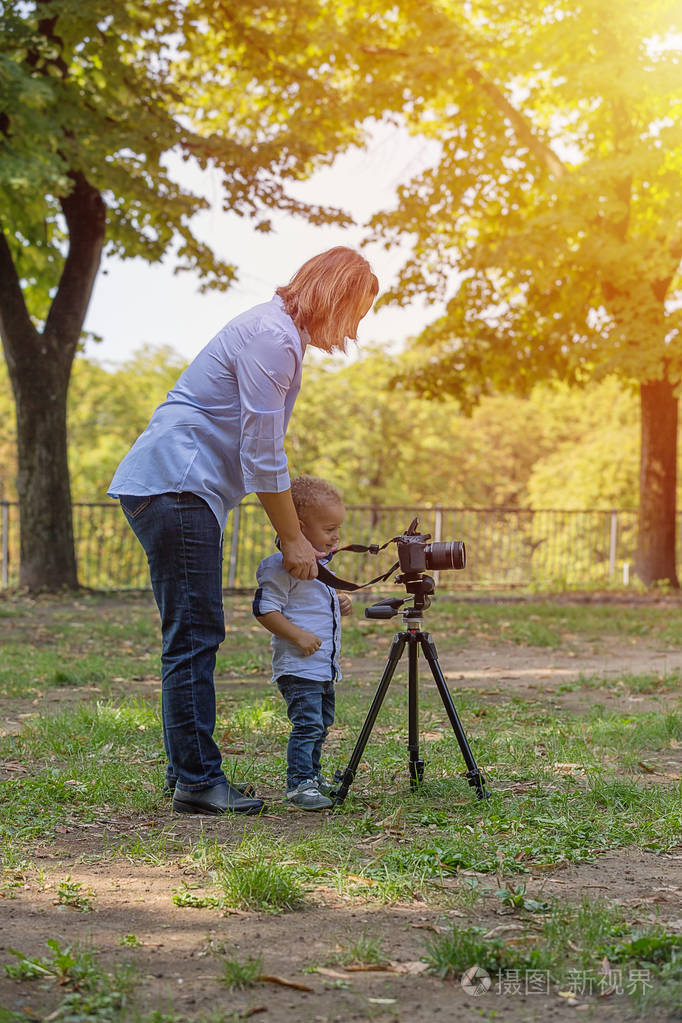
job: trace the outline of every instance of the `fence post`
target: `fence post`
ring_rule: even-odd
[[[6,501],[2,501],[2,566],[1,575],[3,588],[7,588],[9,581],[9,503]]]
[[[435,509],[434,528],[434,542],[440,542],[442,538],[442,532],[443,512],[441,507],[437,506]],[[440,573],[437,569],[433,574],[435,584],[438,585],[440,581]]]
[[[235,586],[238,553],[239,531],[240,527],[241,505],[237,505],[232,511],[232,526],[230,556],[228,574],[228,588],[233,589]]]
[[[434,541],[439,543],[442,539],[442,530],[443,512],[441,507],[437,506],[435,510],[434,533]]]
[[[617,541],[618,519],[618,512],[612,509],[610,524],[610,536],[609,559],[609,577],[613,578],[615,574],[616,562]]]

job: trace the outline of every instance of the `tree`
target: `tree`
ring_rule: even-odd
[[[534,462],[526,486],[527,502],[534,509],[605,509],[630,510],[635,508],[637,499],[639,443],[637,423],[637,395],[612,378],[579,389],[558,385],[537,385],[530,401],[538,410],[542,409],[542,420],[545,437],[551,439],[551,446]]]
[[[456,443],[447,428],[458,411],[454,402],[446,403],[431,417],[431,403],[412,395],[407,397],[391,390],[389,384],[397,369],[397,361],[385,354],[377,353],[362,357],[352,364],[341,368],[308,367],[306,384],[297,400],[287,435],[287,449],[292,473],[308,472],[330,478],[339,486],[347,503],[373,506],[436,502],[456,490],[447,456]],[[331,418],[330,409],[337,410]]]
[[[343,368],[308,366],[306,383],[296,403],[286,439],[291,472],[306,472],[330,478],[339,486],[347,503],[376,507],[440,505],[460,506],[524,505],[527,486],[535,462],[553,449],[551,433],[543,429],[545,400],[529,401],[508,394],[483,398],[471,416],[463,416],[456,400],[447,398],[437,403],[408,391],[401,392],[389,386],[397,374],[404,372],[402,359],[372,352]]]
[[[21,584],[31,589],[76,587],[66,436],[66,398],[74,356],[103,252],[155,261],[171,254],[180,269],[197,272],[205,287],[228,288],[237,275],[235,265],[213,253],[193,232],[192,217],[209,204],[173,180],[170,154],[219,170],[225,209],[255,219],[255,230],[269,231],[268,210],[283,210],[319,223],[348,223],[342,212],[296,201],[286,193],[285,181],[300,179],[345,148],[362,140],[363,122],[379,110],[374,99],[348,72],[349,38],[362,40],[366,29],[354,5],[340,5],[331,20],[323,0],[217,3],[206,0],[91,0],[5,0],[0,15],[0,331],[16,404],[21,542]]]
[[[169,347],[142,346],[131,358],[113,371],[108,371],[95,361],[77,356],[74,361],[67,403],[67,432],[69,468],[72,498],[81,501],[101,500],[120,461],[146,426],[155,408],[175,383],[188,363]]]
[[[400,189],[398,205],[373,219],[374,236],[389,245],[409,234],[414,247],[388,300],[406,303],[417,294],[448,300],[445,313],[418,338],[421,366],[413,375],[425,395],[449,393],[469,404],[487,390],[512,388],[527,394],[537,380],[554,378],[579,383],[613,374],[640,385],[641,433],[638,574],[647,585],[661,579],[678,586],[675,562],[677,391],[682,380],[681,318],[682,200],[682,134],[679,33],[682,26],[682,9],[676,0],[554,0],[482,0],[463,5],[446,0],[413,8],[374,52],[384,83],[396,83],[411,130],[440,141],[439,162]]]

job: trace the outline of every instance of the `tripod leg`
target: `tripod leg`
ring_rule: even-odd
[[[429,634],[420,633],[420,640],[424,655],[431,669],[432,674],[459,745],[466,765],[468,769],[465,775],[470,786],[475,788],[479,799],[487,798],[483,778],[475,761],[440,667],[434,642]]]
[[[393,639],[386,665],[378,687],[359,736],[347,767],[343,772],[337,771],[335,775],[335,782],[340,782],[333,795],[333,805],[338,805],[343,802],[352,783],[358,766],[377,716],[404,648],[407,638],[405,633],[397,633]]]
[[[424,762],[419,756],[418,692],[418,642],[416,634],[407,632],[408,646],[408,663],[409,667],[408,680],[408,740],[409,762],[410,786],[412,790],[418,789],[423,779],[424,769]]]

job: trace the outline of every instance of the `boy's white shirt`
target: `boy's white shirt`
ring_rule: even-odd
[[[276,681],[281,675],[290,674],[317,681],[339,681],[342,676],[340,664],[341,617],[338,595],[334,589],[317,580],[298,580],[284,570],[282,554],[278,552],[261,561],[257,570],[258,589],[253,599],[253,612],[257,617],[276,610],[299,627],[317,635],[321,641],[319,649],[307,657],[294,642],[272,634],[270,642],[272,649],[272,682]]]

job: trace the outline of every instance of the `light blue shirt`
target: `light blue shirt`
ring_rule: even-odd
[[[298,626],[317,635],[322,644],[315,653],[307,656],[292,642],[276,635],[271,635],[272,659],[272,681],[276,681],[281,675],[290,674],[322,682],[338,680],[342,678],[339,661],[341,632],[341,618],[338,596],[335,590],[317,579],[301,580],[293,577],[284,569],[282,555],[279,551],[260,562],[257,571],[258,589],[254,597],[252,608],[255,616],[260,616],[276,610]]]
[[[301,383],[302,362],[308,336],[302,338],[278,295],[269,302],[256,306],[233,319],[202,349],[153,414],[148,425],[118,467],[108,491],[109,497],[134,496],[189,491],[205,499],[224,530],[228,513],[248,492],[284,492],[290,484],[283,439]]]

